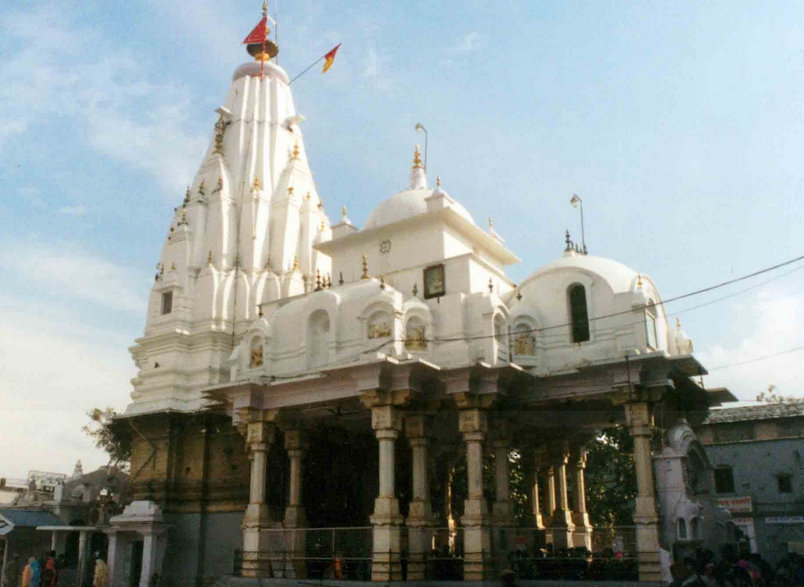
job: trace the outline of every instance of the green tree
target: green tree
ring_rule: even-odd
[[[131,456],[131,443],[129,439],[123,438],[115,432],[114,420],[118,415],[114,408],[108,407],[104,409],[96,408],[86,413],[92,422],[82,427],[83,431],[91,438],[96,446],[106,451],[109,456],[109,465],[125,468],[130,460]]]
[[[636,472],[633,454],[633,441],[626,427],[615,427],[603,430],[587,447],[587,464],[585,474],[587,494],[587,504],[591,523],[596,527],[629,526],[633,524],[633,514],[634,500],[637,493]]]

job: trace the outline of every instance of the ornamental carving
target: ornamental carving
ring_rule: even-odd
[[[369,323],[368,338],[371,339],[388,337],[392,336],[392,324],[390,320],[379,320]]]
[[[426,329],[424,325],[418,324],[408,324],[406,331],[405,346],[407,350],[416,351],[427,351],[426,338]]]
[[[535,339],[531,333],[519,333],[515,339],[514,343],[515,351],[514,349],[515,354],[525,356],[531,356],[535,355]]]
[[[263,364],[263,346],[260,342],[251,347],[250,366],[252,368],[260,368]]]

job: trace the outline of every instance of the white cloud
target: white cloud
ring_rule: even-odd
[[[772,384],[777,386],[777,392],[782,395],[804,396],[800,380],[804,351],[788,353],[757,361],[753,359],[781,352],[804,344],[804,333],[801,328],[804,318],[804,302],[799,295],[781,288],[771,288],[755,294],[744,304],[735,304],[730,308],[736,322],[747,326],[747,334],[733,345],[719,344],[696,353],[703,364],[713,372],[706,380],[707,387],[726,386],[742,400],[752,399]],[[734,364],[748,362],[742,365]],[[719,369],[724,366],[732,367]]]
[[[135,371],[124,344],[108,344],[108,333],[94,333],[99,340],[78,339],[78,334],[87,335],[84,329],[76,329],[74,324],[58,324],[38,317],[37,307],[27,304],[27,312],[8,310],[14,304],[5,298],[0,315],[0,373],[0,417],[3,423],[0,427],[0,476],[24,477],[29,468],[69,473],[79,457],[88,471],[107,462],[105,454],[93,446],[81,429],[88,421],[86,412],[95,407],[112,406],[119,410],[125,406],[129,392],[129,380]],[[115,340],[120,336],[113,334]]]
[[[452,54],[467,53],[473,52],[479,49],[480,47],[481,38],[478,32],[473,31],[460,38],[458,42],[447,51]]]
[[[147,274],[126,268],[79,250],[65,246],[50,246],[34,244],[29,242],[5,242],[0,251],[0,266],[14,274],[15,282],[29,281],[39,291],[91,301],[110,309],[141,313],[145,310],[148,281]]]
[[[104,50],[108,44],[94,31],[71,24],[70,14],[55,14],[41,10],[8,14],[1,18],[0,25],[13,38],[24,39],[23,48],[0,65],[0,151],[13,138],[37,125],[52,124],[49,117],[66,115],[85,126],[90,145],[108,157],[149,173],[168,190],[186,184],[207,142],[204,135],[187,131],[189,94],[172,83],[150,83],[139,64],[117,54],[115,50]],[[48,34],[29,35],[27,31],[40,31],[44,29]],[[52,51],[55,38],[60,50]]]

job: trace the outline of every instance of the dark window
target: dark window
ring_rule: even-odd
[[[715,486],[715,492],[719,494],[734,493],[734,484],[732,467],[727,466],[719,466],[714,470]]]
[[[584,286],[577,284],[571,286],[568,291],[572,329],[572,341],[578,343],[588,341],[590,337],[589,324],[586,296]]]
[[[173,291],[169,291],[162,294],[161,303],[161,314],[163,315],[171,313],[172,311]]]
[[[777,476],[778,492],[781,493],[792,493],[792,479],[791,475],[787,474],[782,474]]]

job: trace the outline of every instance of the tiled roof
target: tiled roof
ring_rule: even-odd
[[[0,508],[0,517],[15,527],[57,526],[65,524],[56,516],[50,512],[39,510],[28,510],[13,508]]]
[[[765,420],[800,416],[804,416],[804,402],[798,403],[776,403],[753,405],[728,408],[728,407],[712,409],[704,423],[705,424],[714,424],[745,421]]]

